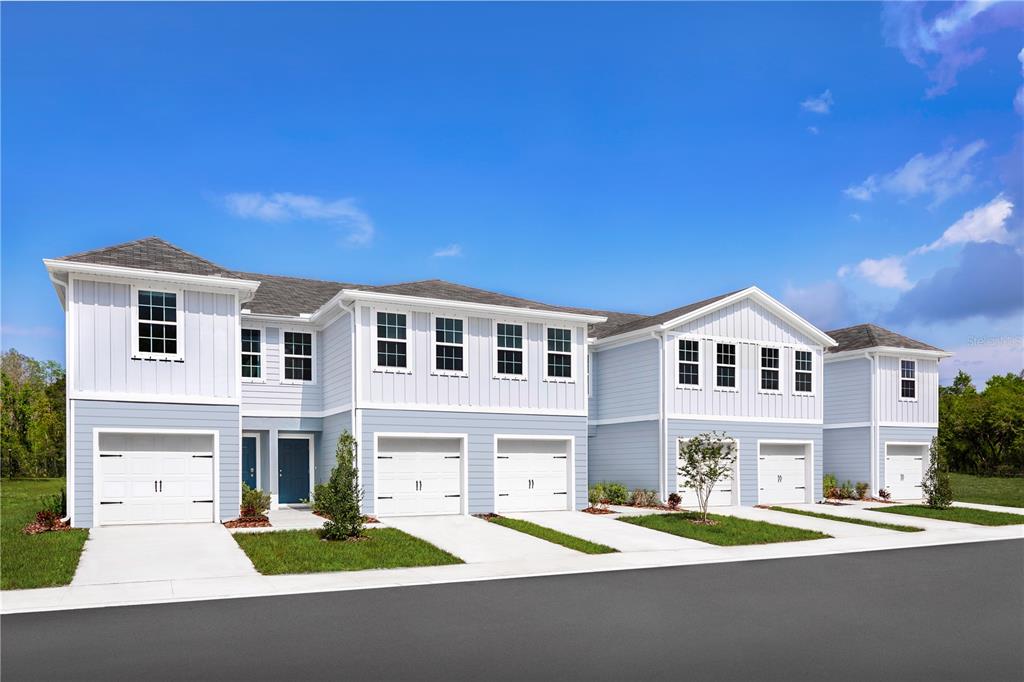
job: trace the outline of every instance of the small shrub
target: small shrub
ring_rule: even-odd
[[[36,522],[40,527],[47,530],[52,529],[58,524],[60,517],[56,513],[49,509],[38,510],[35,516]]]
[[[265,515],[270,506],[270,495],[261,490],[251,488],[243,482],[242,489],[240,511],[242,517],[252,517]]]
[[[605,499],[607,504],[624,505],[629,501],[629,491],[627,487],[621,483],[611,482],[603,482],[596,485],[602,487]]]
[[[867,497],[870,485],[866,482],[858,482],[855,487],[856,491],[857,498],[860,500],[865,500]]]
[[[363,534],[363,517],[360,507],[362,492],[358,484],[358,471],[355,460],[355,439],[348,431],[344,431],[339,438],[336,450],[337,464],[332,470],[328,483],[318,489],[313,496],[323,495],[319,507],[327,518],[320,532],[321,539],[329,540],[342,540],[358,538]]]
[[[591,505],[595,507],[600,507],[607,503],[604,487],[603,483],[595,483],[588,488],[588,500]]]
[[[656,491],[647,489],[638,488],[633,490],[630,496],[630,504],[639,507],[645,507],[656,506],[660,501]]]
[[[677,509],[681,503],[682,499],[678,493],[672,492],[668,497],[668,507],[673,510]]]
[[[59,519],[66,515],[66,493],[63,489],[60,493],[56,493],[39,498],[40,512],[38,513],[46,512],[54,518]]]
[[[953,496],[951,482],[943,453],[934,437],[929,452],[930,458],[929,465],[922,482],[922,487],[928,506],[935,509],[942,509],[950,507],[953,501]]]
[[[891,497],[891,493],[887,489],[883,487],[878,490],[878,495],[881,500],[888,501]]]
[[[825,498],[830,498],[834,497],[833,492],[838,489],[838,481],[835,475],[827,472],[823,477],[823,494]]]
[[[848,480],[841,485],[839,493],[841,499],[853,499],[855,494],[853,486],[851,482]]]

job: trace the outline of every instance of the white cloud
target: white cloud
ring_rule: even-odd
[[[240,217],[273,222],[295,220],[307,220],[320,221],[332,224],[346,232],[346,241],[355,245],[366,245],[372,240],[375,228],[369,216],[356,205],[355,198],[345,198],[329,200],[315,196],[286,193],[274,193],[265,195],[261,193],[233,193],[225,196],[225,203],[229,211]]]
[[[809,97],[801,103],[801,108],[807,111],[820,114],[829,114],[834,101],[830,89],[827,89],[819,95]]]
[[[853,324],[856,318],[849,292],[838,282],[830,280],[805,287],[787,285],[782,296],[782,301],[789,307],[820,328],[827,329]]]
[[[854,221],[855,222],[861,222],[862,218],[860,214],[855,212],[849,215],[850,219]]]
[[[999,337],[990,339],[980,338],[970,344],[946,349],[953,353],[952,357],[939,363],[940,382],[945,385],[951,383],[958,371],[963,370],[971,376],[977,388],[981,389],[992,375],[1002,375],[1008,372],[1018,372],[1024,369],[1024,337]]]
[[[460,244],[451,244],[449,245],[435,250],[433,254],[434,257],[457,257],[462,255],[462,249]]]
[[[896,256],[891,256],[886,258],[876,259],[867,258],[852,266],[843,266],[838,269],[837,274],[840,278],[855,274],[880,287],[898,289],[902,291],[909,290],[912,286],[907,277],[906,271],[902,257]]]
[[[866,202],[882,191],[904,198],[912,198],[924,195],[931,195],[934,206],[967,189],[973,184],[974,178],[970,171],[973,158],[987,146],[984,140],[977,140],[957,149],[949,148],[930,156],[919,152],[898,169],[883,176],[871,175],[862,183],[848,187],[843,191],[848,197]]]
[[[820,134],[820,130],[815,126],[808,126],[807,129],[808,132],[813,135],[818,135]]]
[[[1014,101],[1014,105],[1015,111],[1019,114],[1024,115],[1024,84],[1018,88]],[[1022,66],[1022,75],[1024,75],[1024,48],[1022,48],[1017,57]]]
[[[930,244],[915,249],[911,254],[919,254],[958,244],[978,242],[993,242],[1001,244],[1009,244],[1013,240],[1007,228],[1007,223],[1015,205],[1001,193],[990,202],[967,212],[944,232],[941,237]]]

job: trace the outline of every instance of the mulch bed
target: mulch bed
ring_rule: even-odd
[[[263,515],[257,516],[246,516],[224,522],[223,525],[228,528],[242,528],[265,527],[270,527],[271,525],[267,516]]]
[[[376,517],[368,515],[364,515],[363,518],[363,523],[369,524],[372,523],[380,523]],[[329,516],[321,512],[317,511],[311,512],[315,515],[325,519],[330,520]]]
[[[25,526],[22,531],[25,535],[34,535],[52,531],[63,531],[71,529],[70,523],[61,520],[57,520],[52,524],[47,524],[35,521]]]
[[[614,510],[609,509],[605,508],[595,507],[588,507],[582,510],[585,514],[586,513],[597,515],[613,514],[618,513]]]
[[[472,516],[485,520],[489,521],[496,518],[500,518],[500,515],[493,513],[477,513]]]

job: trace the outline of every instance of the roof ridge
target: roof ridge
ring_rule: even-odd
[[[57,259],[63,260],[100,253],[115,248],[120,248],[142,243],[148,241],[154,240],[169,244],[157,236],[149,236],[116,244],[111,246],[99,247],[61,256]]]

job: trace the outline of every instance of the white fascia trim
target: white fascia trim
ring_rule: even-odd
[[[747,423],[779,423],[792,424],[823,425],[823,420],[817,419],[780,418],[764,417],[730,416],[721,415],[691,414],[672,413],[667,415],[668,419],[680,420],[713,421]]]
[[[241,404],[238,399],[209,396],[162,394],[127,393],[82,391],[71,391],[69,397],[73,400],[107,401],[120,402],[137,402],[167,404],[185,404],[237,406]]]
[[[104,275],[112,277],[172,282],[212,288],[253,293],[261,285],[259,281],[210,276],[175,273],[146,269],[69,261],[54,259],[44,259],[43,263],[50,272],[64,272],[91,275]]]
[[[242,406],[241,411],[241,417],[306,418],[323,418],[351,411],[353,409],[351,403],[322,410],[292,410],[269,407],[250,407]]]
[[[858,428],[871,427],[871,421],[863,421],[861,422],[848,422],[827,424],[823,425],[823,429],[835,429]]]
[[[359,409],[419,411],[502,414],[522,414],[544,416],[570,416],[587,417],[586,409],[580,410],[551,410],[540,408],[517,408],[495,407],[464,406],[428,405],[412,403],[392,403],[364,402],[360,401]]]
[[[659,414],[655,413],[654,414],[630,416],[625,417],[602,419],[592,419],[589,423],[596,426],[651,421],[655,421],[659,419]]]
[[[590,323],[598,323],[606,321],[607,317],[576,313],[553,311],[488,304],[475,303],[375,292],[370,292],[357,289],[344,289],[341,293],[347,299],[376,303],[408,306],[418,308],[456,310],[481,313],[487,316],[508,315],[515,317],[535,319],[562,320]]]
[[[952,353],[945,351],[936,351],[890,347],[872,347],[872,348],[843,351],[835,353],[826,353],[824,359],[825,363],[865,357],[865,354],[873,354],[897,357],[908,357],[924,359],[941,359],[951,357]]]
[[[888,421],[882,421],[878,423],[880,427],[894,427],[923,428],[938,428],[939,424],[936,422],[910,422]]]

